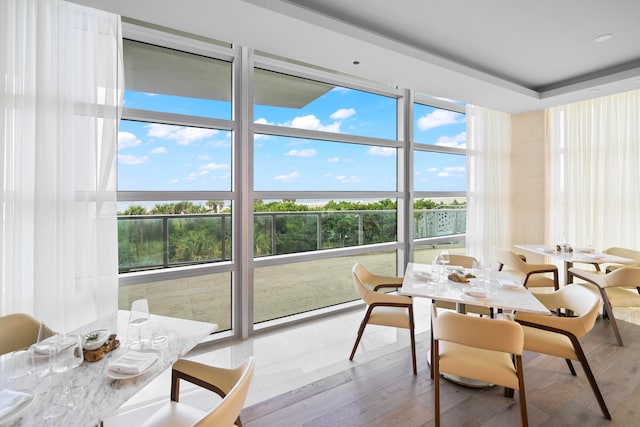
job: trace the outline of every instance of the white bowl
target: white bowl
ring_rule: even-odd
[[[88,350],[94,350],[100,348],[107,340],[109,336],[109,331],[106,329],[102,329],[86,333],[88,334],[83,335],[82,340],[83,349]]]

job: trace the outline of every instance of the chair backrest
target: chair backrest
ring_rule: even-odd
[[[475,261],[477,264],[477,259],[471,256],[454,254],[450,254],[449,257],[449,264],[452,266],[459,266],[465,268],[472,268]]]
[[[574,317],[554,317],[534,315],[529,315],[525,313],[520,313],[515,317],[518,319],[530,320],[536,322],[536,318],[541,322],[552,325],[558,328],[572,333],[578,338],[582,337],[592,329],[598,316],[602,304],[599,296],[586,288],[577,284],[571,284],[563,287],[552,293],[546,293],[536,294],[536,297],[548,308],[552,310],[560,308],[565,308],[570,310],[574,313]]]
[[[636,262],[633,264],[624,264],[630,266],[636,266],[640,265],[640,251],[635,250],[626,248],[618,247],[611,247],[603,251],[608,254],[625,258],[634,259]]]
[[[640,267],[634,267],[622,266],[622,267],[615,269],[603,276],[600,285],[603,287],[636,287],[640,286]]]
[[[195,426],[202,427],[209,426],[214,427],[229,427],[234,426],[245,403],[254,370],[255,362],[254,357],[249,357],[237,369],[238,376],[235,384],[218,405],[207,415],[196,423]]]
[[[470,316],[449,311],[444,312],[434,315],[433,324],[434,339],[441,340],[478,348],[519,355],[523,353],[524,337],[523,328],[514,321],[482,317]],[[438,311],[434,308],[434,312]]]
[[[28,347],[37,341],[40,324],[38,320],[26,313],[16,313],[0,317],[0,354],[4,354]]]
[[[374,291],[366,287],[367,279],[371,277],[371,273],[361,264],[357,262],[354,265],[352,269],[352,274],[354,286],[358,294],[365,302],[369,303],[372,297]]]
[[[512,251],[510,250],[499,248],[493,248],[493,252],[495,260],[498,263],[515,269],[522,272],[526,271],[526,262],[520,257]]]

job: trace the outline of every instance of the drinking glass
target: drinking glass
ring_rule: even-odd
[[[33,360],[29,351],[30,350],[16,350],[9,356],[8,365],[8,378],[9,382],[15,382],[30,375],[34,370]]]
[[[44,377],[52,373],[53,364],[52,364],[57,344],[57,340],[60,338],[56,335],[52,335],[52,331],[46,326],[44,322],[40,322],[40,326],[36,343],[29,348],[29,353],[32,361],[33,369],[35,372],[37,377]]]
[[[450,263],[450,259],[449,252],[446,250],[442,250],[438,256],[438,260],[439,264],[441,264],[443,272],[445,269],[446,265]]]
[[[80,334],[70,334],[62,337],[58,342],[53,360],[53,371],[57,373],[64,372],[73,369],[81,364],[84,360],[82,345],[82,340]]]
[[[129,327],[135,331],[130,335],[138,335],[129,342],[129,347],[133,349],[141,349],[149,345],[149,341],[143,338],[142,330],[142,326],[148,322],[150,318],[148,303],[147,299],[140,299],[132,302],[129,321]],[[137,331],[137,334],[134,332]]]

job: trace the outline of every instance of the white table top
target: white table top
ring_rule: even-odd
[[[532,294],[525,288],[521,286],[514,288],[504,288],[494,281],[490,289],[490,295],[486,298],[478,298],[469,296],[464,293],[463,289],[471,286],[470,284],[454,282],[445,278],[439,285],[433,285],[420,276],[420,272],[432,273],[432,266],[427,264],[409,263],[403,279],[403,284],[399,291],[400,294],[416,297],[421,297],[461,304],[467,304],[498,309],[544,314],[550,315],[549,310]],[[514,276],[505,272],[491,271],[492,277],[498,281],[512,281]]]
[[[635,263],[636,260],[617,256],[601,252],[591,252],[578,248],[574,248],[573,252],[569,253],[565,253],[557,252],[555,247],[545,247],[545,244],[527,245],[515,245],[516,248],[522,249],[530,252],[539,254],[563,261],[566,263],[581,263],[594,264],[613,263],[624,264]]]
[[[167,343],[156,348],[161,354],[160,359],[145,372],[137,377],[126,379],[113,379],[106,375],[107,364],[127,351],[126,341],[129,311],[118,312],[85,326],[74,332],[84,334],[104,327],[113,333],[117,333],[117,339],[121,341],[120,348],[110,353],[110,357],[97,362],[84,362],[78,367],[70,371],[50,375],[37,379],[35,373],[4,385],[14,389],[26,389],[35,391],[35,398],[28,408],[23,412],[21,417],[12,422],[9,426],[36,426],[43,425],[66,426],[97,426],[100,421],[114,413],[119,407],[152,380],[169,367],[179,358],[183,356],[217,328],[215,324],[156,315],[151,315],[150,325],[168,335],[169,339]],[[76,393],[83,398],[74,400],[74,409],[46,423],[43,417],[46,411],[64,392],[68,384],[83,388]]]

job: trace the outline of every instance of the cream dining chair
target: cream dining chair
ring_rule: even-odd
[[[576,283],[582,285],[601,297],[603,304],[605,317],[607,317],[614,332],[618,345],[623,346],[623,342],[613,310],[614,307],[640,307],[640,295],[637,290],[640,286],[640,267],[630,267],[622,266],[607,273],[588,271],[572,267],[569,271],[574,277],[586,281],[586,283],[580,282]]]
[[[37,342],[41,323],[37,319],[30,315],[25,313],[15,313],[0,317],[0,355],[26,348]],[[55,333],[45,326],[44,327],[43,338],[51,336]]]
[[[578,284],[570,284],[552,293],[542,293],[534,295],[550,310],[558,308],[564,308],[574,313],[576,317],[562,316],[552,316],[520,312],[515,314],[515,320],[524,327],[524,350],[560,357],[565,359],[572,375],[576,376],[576,372],[571,361],[576,360],[580,362],[602,412],[606,419],[611,419],[611,417],[579,340],[583,336],[593,329],[601,305],[599,297]]]
[[[432,305],[433,338],[431,353],[433,373],[435,426],[440,426],[440,374],[445,373],[499,385],[505,387],[505,396],[512,396],[513,390],[519,390],[519,396],[522,425],[527,426],[528,422],[522,358],[524,337],[523,328],[517,323],[510,320],[484,318],[456,313],[446,310],[439,313],[437,307]]]
[[[522,276],[522,285],[529,289],[532,288],[553,288],[555,291],[559,289],[558,269],[556,265],[552,264],[535,264],[527,262],[523,257],[510,250],[499,248],[494,248],[494,257],[498,265],[498,269],[502,271],[505,267],[510,267],[510,271]],[[548,277],[546,273],[551,273],[553,277]]]
[[[255,362],[252,355],[237,367],[230,369],[211,366],[184,359],[180,359],[173,364],[172,371],[170,400],[166,401],[160,408],[156,408],[150,418],[145,411],[135,409],[106,419],[100,426],[106,427],[119,426],[127,427],[133,425],[145,427],[229,427],[236,426],[241,427],[240,414],[246,400],[254,370]],[[223,398],[213,409],[207,412],[179,402],[180,380],[185,380],[215,393]]]
[[[408,329],[410,334],[412,357],[413,374],[417,375],[415,335],[415,327],[413,311],[413,302],[411,297],[377,292],[373,288],[381,289],[380,285],[397,279],[393,278],[375,275],[359,263],[355,263],[352,269],[352,278],[357,293],[367,306],[367,310],[359,328],[358,334],[349,359],[352,361],[367,324],[371,324]],[[400,287],[402,279],[400,279]]]

